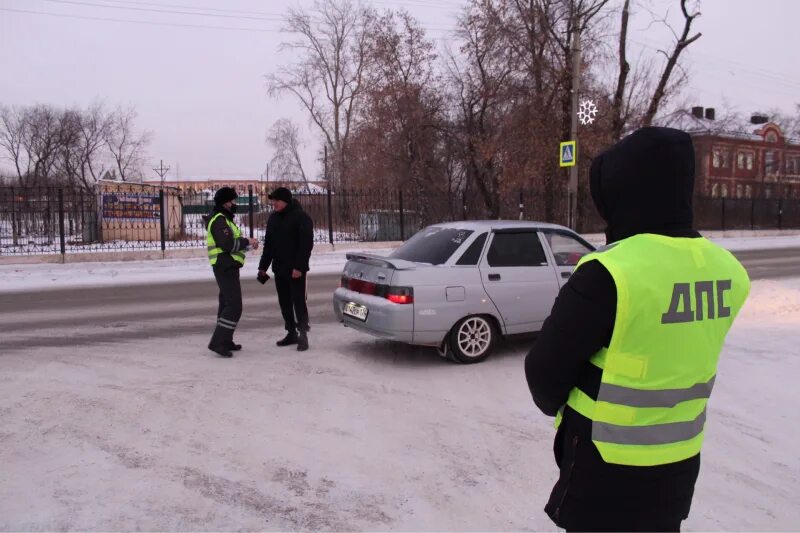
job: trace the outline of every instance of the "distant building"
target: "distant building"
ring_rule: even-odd
[[[769,121],[768,117],[754,113],[749,122],[744,124],[717,122],[713,108],[694,107],[690,113],[682,111],[670,118],[670,125],[690,133],[694,141],[696,156],[696,173],[695,194],[715,198],[737,198],[800,199],[800,139],[788,138],[778,125]]]

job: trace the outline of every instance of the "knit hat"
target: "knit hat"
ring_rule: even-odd
[[[226,203],[230,201],[238,198],[238,195],[234,189],[226,186],[221,188],[215,193],[214,198],[214,202],[216,206],[221,206]]]
[[[292,197],[291,191],[287,188],[283,187],[280,187],[276,189],[267,197],[272,200],[278,200],[282,201],[286,203],[291,203]]]

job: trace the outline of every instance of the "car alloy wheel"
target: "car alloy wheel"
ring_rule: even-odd
[[[494,327],[488,318],[476,315],[464,318],[452,330],[450,341],[450,347],[454,360],[463,363],[471,363],[483,361],[489,354],[494,341]]]

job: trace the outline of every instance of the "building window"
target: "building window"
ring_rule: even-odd
[[[741,199],[743,195],[743,189],[742,185],[737,185],[736,188],[736,197],[737,199]]]
[[[728,150],[720,148],[714,148],[713,153],[712,164],[714,168],[729,168],[730,164],[730,153]]]
[[[745,198],[749,198],[748,199],[752,197],[752,188],[750,185],[746,185],[745,188]]]
[[[714,183],[716,184],[712,184],[711,191],[711,197],[713,198],[717,198],[719,194],[719,188],[718,184]]]
[[[771,187],[766,187],[764,191],[764,196],[766,199],[770,199],[772,196],[772,191]]]
[[[786,174],[791,175],[795,175],[800,174],[800,157],[794,156],[786,156]]]
[[[721,197],[723,198],[727,198],[728,194],[728,189],[727,185],[723,184],[721,187]]]
[[[753,152],[745,152],[741,151],[737,153],[737,168],[743,170],[753,170],[753,164],[754,156]]]
[[[766,175],[774,175],[778,173],[779,165],[779,160],[776,152],[772,150],[765,151],[765,163],[764,170]]]
[[[765,138],[766,142],[772,143],[776,143],[778,141],[777,134],[773,131],[769,131],[766,136]]]

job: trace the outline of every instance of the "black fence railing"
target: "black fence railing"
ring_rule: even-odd
[[[0,187],[0,255],[69,253],[158,249],[194,248],[205,246],[206,225],[204,217],[211,211],[212,203],[204,194],[179,193],[175,190],[124,184],[95,191],[60,188],[26,188]],[[420,229],[430,224],[457,220],[485,218],[485,209],[476,198],[459,194],[427,194],[421,196],[405,191],[345,191],[335,193],[297,194],[296,197],[315,222],[315,242],[331,243],[405,240]],[[695,201],[695,226],[701,230],[800,229],[800,199],[728,199],[697,197]],[[246,235],[261,238],[271,209],[267,196],[250,191],[239,198],[238,222]],[[499,207],[501,219],[545,220],[544,209],[539,195],[519,191],[504,196]],[[604,224],[591,205],[579,202],[577,230],[582,233],[602,232]]]

